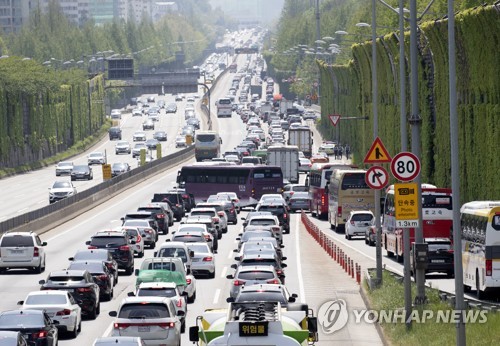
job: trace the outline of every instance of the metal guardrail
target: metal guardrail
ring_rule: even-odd
[[[43,233],[56,226],[61,224],[94,207],[105,202],[120,193],[155,175],[168,169],[174,165],[187,159],[194,155],[194,145],[164,157],[103,182],[89,189],[79,192],[73,196],[66,198],[55,203],[20,215],[10,219],[0,222],[0,234],[10,231],[26,231],[30,230],[39,234]]]

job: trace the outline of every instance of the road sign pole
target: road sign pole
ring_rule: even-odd
[[[411,248],[410,239],[410,230],[403,230],[403,239],[404,245],[403,243],[404,255],[403,253],[404,259],[404,289],[405,311],[405,323],[407,329],[411,329],[412,324],[411,323],[412,304],[411,289],[411,284],[410,261],[410,246]]]

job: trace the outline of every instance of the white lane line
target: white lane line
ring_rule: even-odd
[[[14,196],[11,198],[16,198],[25,196],[25,194],[19,194]]]
[[[228,269],[227,266],[225,266],[222,271],[221,274],[221,278],[226,278],[227,270]]]
[[[29,210],[29,208],[25,208],[17,211],[19,212],[17,213],[24,213],[24,212]]]
[[[297,272],[299,284],[299,288],[300,296],[301,303],[305,304],[305,292],[303,279],[302,275],[301,256],[301,252],[299,238],[299,222],[300,218],[296,218],[295,237],[296,256],[297,262]]]
[[[37,202],[37,204],[41,204],[47,202],[44,200],[40,200],[42,201]]]
[[[217,304],[218,302],[221,291],[220,289],[216,289],[216,291],[214,297],[213,304]]]
[[[229,253],[228,252],[228,257],[226,258],[231,259],[232,257],[233,255],[234,257],[234,253],[231,249]]]
[[[107,337],[111,335],[111,333],[113,326],[114,322],[111,322],[108,328],[107,328],[102,336],[105,337]]]

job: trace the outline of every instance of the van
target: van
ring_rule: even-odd
[[[258,165],[262,164],[262,160],[260,157],[254,156],[246,156],[242,158],[241,161],[242,164],[249,163],[256,165]]]

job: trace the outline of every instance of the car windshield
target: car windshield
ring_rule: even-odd
[[[53,188],[70,188],[71,186],[70,182],[64,182],[60,181],[62,182],[56,182],[53,184]]]
[[[191,216],[205,215],[206,216],[215,216],[215,212],[214,211],[210,211],[206,210],[208,211],[193,211],[191,212]]]
[[[244,241],[248,240],[252,238],[273,237],[273,234],[270,232],[272,231],[253,231],[249,232],[245,232],[243,235],[242,240]]]
[[[125,141],[120,141],[122,142],[119,142],[115,145],[120,146],[128,146],[129,144],[129,143]]]
[[[273,272],[269,271],[261,271],[256,270],[252,271],[248,271],[240,272],[237,276],[238,279],[247,280],[267,280],[272,279],[275,277]]]
[[[30,247],[34,246],[33,240],[31,236],[15,235],[11,235],[9,236],[4,236],[2,240],[1,247]]]
[[[109,253],[105,250],[88,250],[90,251],[85,251],[79,252],[74,256],[74,260],[84,260],[88,259],[97,260],[108,260],[108,256],[107,253]]]
[[[182,248],[162,248],[156,257],[177,257],[181,259],[185,264],[187,261],[187,256],[186,251]]]
[[[201,242],[205,239],[200,235],[186,234],[176,234],[173,239],[173,241],[193,242]]]
[[[52,294],[45,294],[41,295],[37,294],[36,295],[32,295],[28,296],[25,302],[25,304],[30,305],[51,305],[66,304],[67,302],[67,298],[65,295],[57,294],[58,295]]]
[[[105,237],[93,237],[91,241],[91,245],[96,246],[104,247],[105,246],[111,246],[116,247],[120,246],[127,245],[127,243],[124,236],[117,237],[107,236]]]
[[[125,169],[126,167],[127,166],[123,163],[114,163],[112,167],[112,169]]]
[[[58,167],[70,167],[74,165],[70,162],[60,162],[58,165]]]
[[[147,267],[141,269],[156,270],[161,270],[174,271],[176,270],[176,266],[175,263],[171,262],[152,262],[148,264],[147,263]]]
[[[103,156],[102,155],[101,153],[92,153],[88,155],[90,156],[89,157],[95,158],[99,158]]]
[[[435,243],[428,243],[428,250],[431,251],[439,251],[437,250],[443,251],[443,250],[447,251],[452,249],[451,244],[452,243],[444,242],[437,242]]]
[[[84,165],[77,165],[79,166],[74,166],[73,169],[75,171],[86,171],[90,168],[88,166]]]
[[[4,314],[0,315],[0,328],[3,329],[11,328],[15,329],[24,328],[22,329],[29,328],[41,327],[46,326],[42,314],[24,314],[18,313],[20,314]]]
[[[155,287],[151,287],[153,288],[140,288],[137,293],[138,298],[139,297],[146,297],[144,296],[152,297],[150,296],[159,297],[169,297],[169,298],[178,296],[177,295],[176,290],[173,288]]]
[[[164,304],[159,304],[153,303],[147,302],[128,304],[123,305],[119,311],[118,318],[129,319],[151,319],[166,318],[170,317],[168,309]]]

